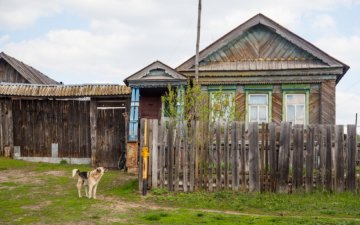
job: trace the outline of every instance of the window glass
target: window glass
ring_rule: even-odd
[[[230,119],[233,113],[232,111],[234,110],[235,93],[231,91],[215,91],[210,93],[211,109],[211,116],[215,119],[220,118],[220,120],[224,121]]]
[[[266,94],[249,94],[249,118],[249,122],[256,122],[260,123],[264,122],[268,122],[268,95]]]
[[[294,124],[305,124],[305,111],[306,113],[305,104],[305,94],[287,94],[286,97],[286,121],[292,122]]]

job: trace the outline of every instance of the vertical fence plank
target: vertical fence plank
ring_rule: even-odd
[[[188,147],[188,131],[187,122],[185,121],[182,126],[183,128],[184,136],[183,153],[183,188],[184,192],[187,192],[188,190],[188,165],[189,167],[188,158],[188,152],[189,154]]]
[[[195,163],[196,145],[196,121],[191,121],[191,147],[189,152],[190,160],[190,183],[189,190],[192,192],[194,190],[195,180]]]
[[[315,150],[314,168],[316,169],[316,186],[319,190],[321,186],[321,141],[321,135],[322,125],[317,125],[319,126],[315,126],[314,131],[315,136],[314,137],[314,143],[316,143]]]
[[[180,178],[179,180],[180,162],[180,157],[181,139],[181,126],[180,121],[177,121],[176,138],[174,154],[175,166],[175,176],[174,183],[175,181],[174,189],[175,191],[179,191],[179,184]]]
[[[289,122],[282,122],[281,124],[280,139],[279,158],[278,163],[279,177],[278,188],[277,188],[280,193],[286,193],[288,189],[289,164],[290,149],[291,133],[291,126]]]
[[[276,150],[276,127],[275,123],[270,123],[269,126],[270,137],[269,144],[269,155],[270,173],[270,181],[271,185],[270,190],[274,192],[276,191],[277,176],[276,175],[277,170],[276,157],[277,157]]]
[[[167,135],[165,123],[162,119],[161,121],[160,130],[159,143],[161,143],[160,148],[159,160],[160,174],[159,173],[160,179],[160,187],[163,188],[165,187],[165,173],[166,151],[165,153],[166,145]]]
[[[152,128],[153,132],[152,151],[152,155],[151,153],[152,159],[152,186],[156,188],[158,187],[158,147],[158,120],[156,119],[154,120],[153,121]]]
[[[150,189],[152,188],[152,164],[153,146],[153,119],[149,119],[148,122],[148,126],[147,124],[148,130],[148,147],[149,151],[148,164],[148,182],[147,184]]]
[[[167,167],[167,171],[168,175],[167,179],[168,185],[168,189],[171,191],[173,191],[173,173],[174,155],[174,148],[173,144],[174,138],[174,121],[172,120],[169,121],[168,140],[168,147],[167,151],[168,151]]]
[[[326,143],[325,162],[325,170],[324,183],[326,190],[331,191],[332,187],[332,127],[331,125],[327,125],[325,126],[326,132]]]
[[[303,125],[295,125],[294,130],[294,139],[293,144],[294,142],[293,151],[293,177],[292,185],[295,190],[299,189],[302,187],[303,179],[302,175],[303,169],[303,152],[304,146],[303,135]]]
[[[209,140],[209,145],[208,143],[209,150],[208,148],[209,154],[208,158],[209,168],[208,187],[209,191],[213,191],[213,173],[214,155],[213,139],[214,133],[214,123],[212,122],[210,123]]]
[[[144,130],[145,119],[141,119],[140,124],[140,147],[138,151],[139,159],[138,169],[139,191],[141,195],[143,192],[143,184],[142,180],[143,172],[142,167],[143,169],[143,160],[141,152],[143,147],[144,141],[144,136],[145,128]]]
[[[320,169],[321,181],[320,186],[323,188],[325,188],[325,174],[326,156],[326,143],[327,145],[326,138],[326,126],[324,125],[322,125],[320,130],[320,134],[319,139],[320,143],[319,148],[320,146]]]
[[[248,134],[249,140],[249,191],[252,192],[256,192],[260,191],[259,160],[259,155],[258,128],[258,123],[250,123],[249,126]]]
[[[344,126],[342,125],[338,125],[336,126],[335,137],[335,150],[334,154],[335,162],[334,168],[335,166],[335,190],[338,192],[342,192],[344,189],[344,160],[343,156],[344,148]]]
[[[200,158],[202,151],[202,146],[203,134],[201,130],[202,128],[200,121],[196,121],[196,133],[195,152],[195,182],[194,186],[195,190],[201,187],[202,178],[202,174],[201,169],[202,171],[202,166],[200,163]]]
[[[208,169],[207,167],[208,163],[209,145],[208,147],[209,141],[208,143],[209,137],[209,124],[205,123],[203,123],[202,126],[203,127],[204,139],[202,140],[203,144],[203,153],[202,157],[203,171],[203,179],[202,188],[205,190],[207,188],[208,176]]]
[[[265,157],[265,172],[264,170],[265,176],[265,190],[268,191],[270,190],[269,179],[269,125],[268,122],[265,126],[265,147],[264,151]]]
[[[265,160],[264,156],[265,150],[265,123],[262,123],[261,126],[261,139],[260,156],[260,190],[262,193],[265,189],[264,188],[265,181],[264,183],[265,178],[264,174],[265,168],[264,164],[265,166],[264,160]]]
[[[216,126],[216,165],[216,184],[218,191],[221,187],[221,129],[220,122],[218,119]]]
[[[347,125],[347,152],[348,163],[347,164],[347,180],[346,178],[347,186],[347,190],[350,191],[355,191],[356,179],[355,171],[356,167],[355,161],[356,143],[356,125]]]
[[[241,140],[240,155],[241,166],[240,170],[241,178],[241,189],[244,191],[246,188],[247,183],[246,178],[246,169],[245,164],[246,160],[246,156],[245,135],[245,125],[244,123],[240,123],[240,129],[239,131]]]
[[[306,185],[305,183],[306,192],[311,192],[313,188],[313,178],[314,152],[314,127],[312,126],[308,126],[307,130],[306,155]]]
[[[238,174],[239,168],[238,160],[239,156],[238,152],[239,148],[238,141],[238,122],[234,121],[232,124],[231,135],[231,141],[232,161],[232,190],[237,191],[239,188],[239,172]]]
[[[228,175],[229,159],[229,150],[228,135],[229,129],[228,131],[229,126],[228,125],[228,121],[225,122],[224,131],[224,185],[225,189],[229,188],[229,179]]]

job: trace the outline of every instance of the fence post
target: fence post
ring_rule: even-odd
[[[291,124],[288,122],[282,122],[281,124],[280,139],[279,158],[278,163],[279,176],[278,189],[280,193],[286,193],[288,189],[289,164],[290,149],[291,133]]]
[[[313,178],[314,152],[314,127],[310,126],[308,126],[307,130],[307,134],[306,159],[306,183],[305,188],[306,186],[306,192],[311,192],[313,188]]]
[[[154,120],[153,121],[153,133],[152,150],[153,150],[151,156],[152,154],[152,183],[153,187],[157,188],[158,186],[158,147],[158,120],[156,119]]]
[[[332,187],[332,138],[331,140],[332,132],[332,126],[330,125],[328,125],[324,128],[326,128],[326,143],[325,162],[325,178],[324,176],[325,184],[324,182],[326,190],[331,191]]]
[[[277,162],[276,157],[277,159],[276,144],[276,127],[275,123],[270,123],[269,126],[270,137],[269,144],[269,155],[270,173],[271,187],[271,191],[275,192],[276,191],[277,175],[276,177],[277,169]]]
[[[338,192],[342,192],[344,189],[344,159],[343,155],[344,149],[344,126],[342,125],[338,125],[336,126],[335,139],[335,153],[334,151],[335,159],[335,190]]]
[[[294,142],[293,153],[293,166],[292,164],[293,169],[293,173],[292,180],[293,180],[292,185],[294,189],[298,189],[302,188],[303,178],[303,152],[304,148],[303,129],[303,125],[295,125],[294,130],[294,138],[293,144]]]
[[[238,174],[239,168],[238,160],[239,156],[238,133],[238,122],[234,121],[232,124],[232,132],[231,141],[232,159],[232,190],[237,191],[239,188],[239,172]]]
[[[249,126],[248,137],[249,135],[249,191],[252,192],[259,192],[260,190],[260,184],[259,163],[259,148],[258,127],[258,123],[256,122],[254,123],[250,123]]]
[[[168,147],[167,151],[168,151],[167,167],[168,179],[167,178],[168,185],[168,189],[171,191],[173,191],[173,172],[174,154],[174,149],[173,145],[174,137],[174,122],[172,119],[169,121],[168,140]]]
[[[216,157],[217,161],[216,172],[216,183],[217,189],[218,191],[221,187],[221,131],[220,120],[217,121],[216,132]]]
[[[355,162],[356,142],[356,125],[347,125],[347,135],[348,133],[347,142],[347,148],[348,152],[347,157],[348,157],[347,174],[347,190],[350,191],[355,191],[356,178],[355,171]]]

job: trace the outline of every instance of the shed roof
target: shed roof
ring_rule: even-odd
[[[126,85],[133,86],[149,87],[158,86],[165,86],[165,87],[169,84],[175,85],[178,84],[186,84],[187,79],[186,77],[169,66],[159,61],[155,61],[149,65],[125,79],[124,82]]]
[[[131,89],[125,85],[109,84],[93,84],[71,85],[48,85],[26,84],[0,83],[0,95],[5,96],[13,96],[36,97],[82,97],[105,96],[119,96],[128,95],[131,93]]]
[[[36,84],[58,84],[58,82],[52,79],[34,68],[8,55],[1,51],[0,55],[0,59],[4,60],[10,65],[26,79],[29,83]]]
[[[199,71],[253,71],[276,70],[296,70],[300,69],[304,70],[308,70],[323,68],[333,68],[337,71],[341,68],[340,72],[337,77],[338,82],[350,67],[324,52],[309,42],[298,36],[262,14],[258,14],[234,29],[201,51],[199,55]],[[193,56],[175,69],[182,73],[194,71],[195,60],[195,56]]]

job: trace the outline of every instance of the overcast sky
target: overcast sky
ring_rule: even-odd
[[[99,83],[122,83],[125,78],[154,61],[159,60],[175,68],[195,53],[197,6],[197,0],[54,0],[50,1],[38,0],[0,0],[0,50],[34,67],[57,81],[62,81],[66,84]],[[360,113],[360,0],[254,0],[250,1],[236,0],[203,0],[201,42],[202,49],[232,29],[258,13],[262,13],[314,44],[337,59],[352,67],[337,86],[337,124],[354,123],[356,112]]]

